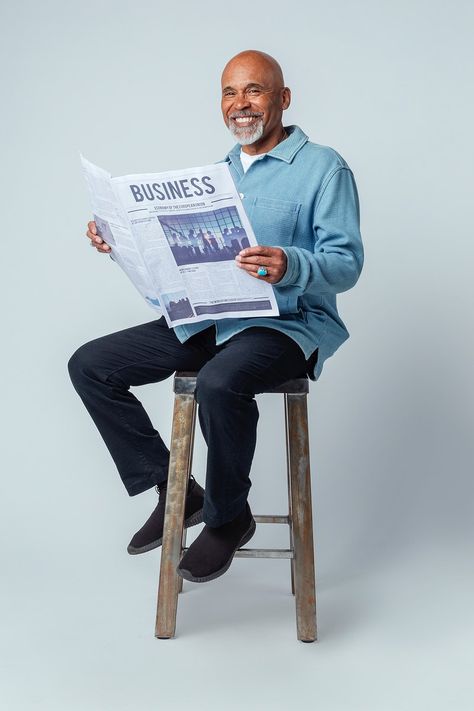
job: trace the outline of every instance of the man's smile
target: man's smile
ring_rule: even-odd
[[[230,118],[237,126],[242,127],[246,127],[252,125],[262,118],[263,113],[254,113],[250,114],[246,113],[247,114],[238,113],[240,114],[231,114]]]

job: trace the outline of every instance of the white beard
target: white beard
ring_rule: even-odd
[[[262,137],[264,130],[263,119],[258,119],[256,125],[247,127],[245,126],[239,127],[230,119],[228,123],[228,127],[232,135],[240,145],[250,145],[256,142]]]

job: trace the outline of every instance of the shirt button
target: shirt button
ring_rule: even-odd
[[[243,193],[239,193],[240,200],[241,199],[245,198],[244,197],[244,194]]]

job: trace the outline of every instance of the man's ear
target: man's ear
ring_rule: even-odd
[[[288,87],[284,87],[282,91],[282,110],[286,110],[290,105],[291,101],[291,91]]]

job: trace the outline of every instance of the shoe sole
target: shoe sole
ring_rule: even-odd
[[[139,548],[130,546],[130,544],[127,548],[127,552],[131,555],[136,555],[147,552],[156,548],[162,545],[163,537],[162,537],[146,545]],[[184,528],[188,528],[203,522],[203,509],[200,509],[189,517],[184,521]]]
[[[227,563],[219,570],[207,576],[196,577],[192,575],[190,571],[177,567],[176,572],[183,578],[189,581],[198,583],[207,582],[217,578],[224,574],[229,568],[238,549],[245,545],[253,536],[256,530],[256,523],[253,518],[250,526],[237,545]]]

